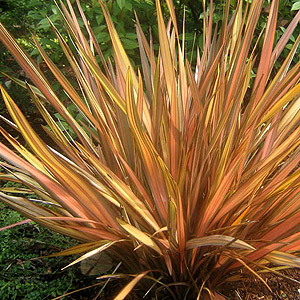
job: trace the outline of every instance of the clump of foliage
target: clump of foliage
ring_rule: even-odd
[[[0,29],[0,38],[32,80],[32,85],[23,83],[48,126],[45,130],[57,145],[56,150],[46,144],[35,132],[6,90],[1,88],[3,99],[13,120],[12,126],[22,134],[30,148],[26,149],[4,130],[0,130],[19,155],[0,143],[0,155],[6,162],[1,179],[20,181],[37,195],[42,204],[1,192],[0,199],[37,223],[86,243],[69,250],[68,254],[89,251],[74,263],[93,255],[105,251],[122,263],[128,274],[117,274],[105,277],[133,277],[114,299],[124,299],[137,283],[147,293],[159,295],[163,290],[175,299],[222,299],[222,284],[242,279],[245,273],[253,273],[268,287],[259,273],[263,270],[280,274],[278,269],[269,267],[269,263],[290,267],[300,267],[300,260],[297,256],[300,247],[299,156],[299,132],[300,62],[292,63],[299,41],[299,36],[275,76],[271,76],[274,67],[299,21],[299,11],[275,44],[279,0],[272,1],[265,30],[256,44],[253,39],[264,0],[239,1],[234,12],[230,13],[230,0],[225,2],[221,24],[213,25],[213,2],[204,5],[203,51],[198,50],[195,65],[187,59],[184,38],[180,39],[173,2],[165,0],[171,17],[167,27],[164,21],[160,1],[155,0],[158,23],[159,51],[155,51],[152,39],[148,42],[137,19],[136,32],[140,52],[141,68],[137,70],[132,66],[115,28],[106,6],[100,1],[113,47],[113,58],[107,62],[78,1],[76,1],[79,19],[71,2],[67,0],[65,5],[61,1],[59,10],[64,18],[68,33],[73,43],[72,49],[52,23],[52,27],[63,51],[77,79],[77,83],[71,84],[35,39],[36,46],[45,62],[80,115],[76,120],[63,104],[43,74],[2,25]],[[44,102],[50,103],[73,131],[71,135],[59,126],[45,107]],[[79,20],[83,21],[86,30],[81,30]],[[258,54],[257,46],[261,38],[262,47]]]

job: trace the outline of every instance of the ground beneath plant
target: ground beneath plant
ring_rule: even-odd
[[[290,280],[274,274],[265,274],[261,275],[272,291],[272,293],[263,282],[254,276],[248,277],[241,281],[242,282],[232,283],[226,287],[227,291],[226,292],[227,299],[234,300],[295,300],[300,299],[300,284],[296,282],[295,281],[299,281],[300,281],[300,269],[290,269],[279,271],[284,275],[294,280],[294,281]]]

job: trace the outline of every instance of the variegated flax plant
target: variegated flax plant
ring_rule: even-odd
[[[77,84],[71,84],[34,38],[37,48],[65,94],[78,110],[79,121],[66,108],[42,72],[1,24],[0,38],[29,77],[31,84],[18,82],[25,87],[46,123],[45,130],[55,143],[55,147],[48,145],[35,132],[6,90],[1,86],[2,96],[12,121],[5,116],[0,117],[23,135],[28,147],[22,145],[2,128],[1,133],[15,149],[13,150],[0,143],[2,166],[1,180],[20,182],[37,196],[39,202],[1,190],[0,197],[2,201],[28,218],[52,230],[84,242],[60,255],[87,252],[75,262],[104,250],[115,259],[122,262],[124,273],[110,276],[128,278],[114,299],[124,299],[136,286],[150,297],[166,297],[168,292],[171,299],[223,299],[222,290],[224,283],[242,279],[242,275],[252,273],[268,287],[261,275],[261,271],[273,272],[280,276],[277,265],[283,268],[300,267],[300,258],[296,256],[300,248],[300,146],[300,62],[294,59],[300,37],[297,38],[288,55],[284,59],[281,54],[300,19],[299,11],[276,44],[275,39],[279,1],[272,0],[265,29],[255,41],[254,34],[264,0],[239,1],[234,12],[230,11],[230,1],[225,1],[222,23],[218,25],[213,24],[213,2],[204,4],[204,24],[203,51],[198,50],[195,62],[188,61],[184,40],[177,25],[174,7],[171,0],[165,1],[171,19],[167,24],[163,18],[160,0],[156,0],[156,6],[159,34],[159,51],[154,50],[154,42],[146,38],[136,16],[136,29],[140,53],[140,68],[134,68],[121,43],[105,4],[100,2],[112,42],[114,56],[106,61],[78,1],[67,0],[58,4],[68,32],[72,47],[53,25],[53,29],[77,80]],[[73,137],[63,130],[52,114],[55,109],[74,132]],[[281,66],[275,73],[274,63],[280,61]],[[53,109],[48,112],[45,103],[51,104]],[[80,18],[85,27],[79,25]]]

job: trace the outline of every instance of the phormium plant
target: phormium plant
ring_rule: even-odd
[[[267,25],[260,37],[264,41],[260,54],[252,41],[264,0],[239,1],[235,11],[230,11],[230,0],[225,2],[222,23],[213,27],[212,0],[204,10],[211,13],[205,14],[203,52],[198,51],[196,63],[188,62],[184,42],[180,42],[173,3],[167,0],[171,21],[166,25],[163,18],[160,1],[156,0],[156,7],[159,32],[159,52],[154,51],[152,38],[148,43],[136,18],[136,29],[140,52],[141,70],[134,70],[125,52],[105,5],[101,3],[113,46],[113,59],[106,61],[77,0],[77,12],[85,26],[84,33],[80,28],[75,8],[66,0],[66,6],[61,0],[60,8],[74,47],[73,52],[53,25],[53,29],[78,82],[75,86],[71,84],[36,41],[36,45],[47,65],[81,115],[78,121],[67,110],[41,71],[14,40],[4,27],[0,26],[0,38],[30,78],[33,84],[23,83],[47,124],[45,129],[56,145],[55,149],[44,142],[36,133],[4,88],[1,88],[3,98],[13,122],[1,116],[22,134],[30,149],[23,146],[3,129],[0,130],[15,149],[15,152],[0,143],[0,155],[7,162],[1,163],[7,171],[1,174],[1,179],[21,182],[39,197],[39,202],[1,192],[1,200],[35,222],[86,243],[60,254],[88,252],[75,262],[102,251],[107,251],[114,259],[121,261],[128,274],[115,274],[110,277],[133,277],[114,299],[124,299],[137,283],[147,293],[154,294],[163,291],[175,299],[222,299],[222,283],[239,280],[245,272],[253,273],[267,286],[259,271],[264,270],[280,274],[270,263],[291,267],[300,267],[300,260],[297,256],[300,246],[300,204],[299,200],[300,118],[300,62],[291,63],[299,41],[298,37],[287,57],[283,59],[280,55],[300,19],[300,11],[288,26],[277,44],[273,46],[279,2],[275,0],[271,3]],[[74,132],[73,136],[62,130],[45,107],[45,102],[50,103]],[[274,65],[280,59],[281,67],[275,75],[271,72]]]

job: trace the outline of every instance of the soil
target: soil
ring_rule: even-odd
[[[236,300],[295,300],[300,299],[300,284],[279,276],[270,273],[265,275],[262,275],[262,277],[268,284],[272,291],[273,292],[269,291],[267,287],[257,278],[253,276],[246,278],[240,282],[231,283],[225,287],[227,300]],[[289,269],[281,271],[283,274],[295,280],[300,281],[300,269]]]

